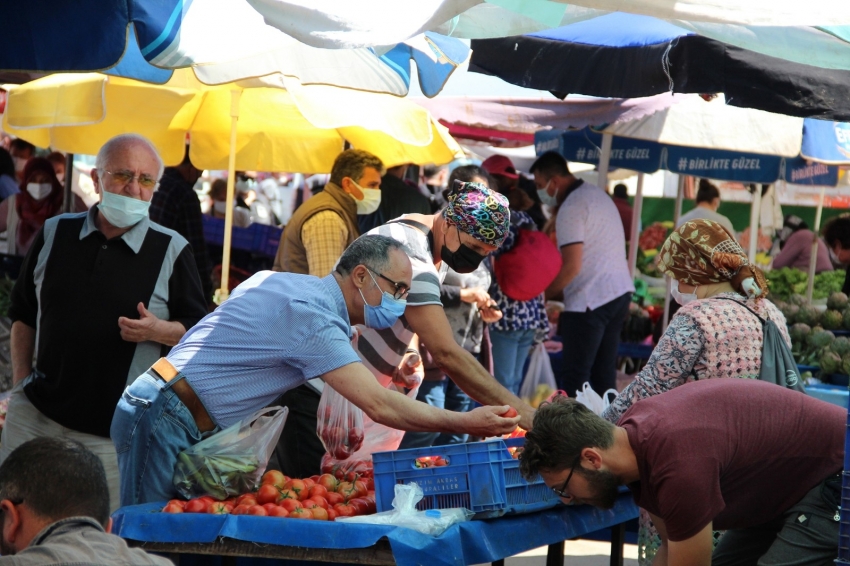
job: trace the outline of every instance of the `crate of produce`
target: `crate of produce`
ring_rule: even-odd
[[[526,482],[519,472],[519,463],[509,450],[524,446],[524,438],[509,439],[373,453],[373,463],[377,511],[391,511],[395,484],[416,482],[423,489],[424,497],[417,507],[421,510],[463,507],[473,511],[477,519],[498,517],[508,513],[526,513],[555,506],[561,501],[544,483],[539,476],[533,482]]]

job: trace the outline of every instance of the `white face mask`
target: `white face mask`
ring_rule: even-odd
[[[227,209],[227,205],[226,201],[214,201],[213,207],[216,212],[224,214],[225,213]]]
[[[679,290],[679,282],[675,279],[671,289],[671,293],[673,297],[679,305],[683,306],[693,301],[699,300],[696,294],[697,287],[695,287],[693,292],[689,293],[681,293]]]
[[[27,184],[27,191],[35,200],[40,200],[48,196],[51,192],[53,187],[51,183],[31,183],[33,182]]]
[[[375,189],[362,187],[352,180],[352,182],[364,195],[362,200],[355,199],[358,215],[366,215],[376,211],[379,208],[381,200],[381,193],[380,189]]]
[[[545,187],[541,189],[537,189],[538,195],[540,199],[542,204],[547,206],[554,207],[558,205],[557,199],[557,195],[553,196],[548,193],[548,189],[552,181],[551,178],[547,183]]]

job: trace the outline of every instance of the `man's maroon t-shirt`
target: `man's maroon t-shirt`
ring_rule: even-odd
[[[638,464],[640,480],[628,486],[639,506],[664,520],[670,541],[681,541],[696,535],[710,522],[719,530],[757,525],[778,517],[824,479],[842,469],[847,410],[773,384],[749,379],[710,379],[685,384],[668,392],[641,400],[624,413],[618,424],[626,430]]]

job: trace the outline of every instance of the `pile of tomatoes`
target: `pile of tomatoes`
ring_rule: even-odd
[[[265,516],[332,521],[338,517],[370,514],[376,512],[374,485],[372,477],[362,477],[352,472],[339,479],[330,473],[303,479],[289,478],[279,471],[270,470],[263,474],[260,487],[255,491],[222,501],[218,501],[208,495],[186,501],[175,499],[168,502],[162,511],[168,513],[200,513]]]

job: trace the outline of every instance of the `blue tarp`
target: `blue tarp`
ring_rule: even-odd
[[[366,548],[385,537],[389,540],[394,557],[399,565],[426,564],[431,566],[486,563],[621,523],[636,517],[638,512],[630,494],[623,493],[612,510],[602,510],[587,506],[561,506],[540,512],[481,521],[471,521],[455,525],[436,538],[409,529],[388,526],[282,519],[265,517],[193,514],[167,514],[159,512],[165,503],[147,504],[121,508],[113,516],[113,533],[131,540],[166,543],[208,543],[223,537],[260,543],[313,548]]]
[[[843,122],[833,122],[811,119],[804,119],[803,139],[801,153],[803,157],[823,163],[840,164],[850,163],[850,124]]]
[[[800,185],[835,186],[838,180],[838,167],[819,163],[812,163],[801,157],[793,158],[702,148],[685,147],[615,136],[612,141],[612,148],[609,166],[648,173],[663,169],[678,173],[721,180],[769,184],[781,179]],[[535,134],[535,150],[538,155],[548,151],[555,151],[563,155],[568,162],[588,163],[598,165],[601,152],[602,134],[589,128],[572,131],[542,131]],[[850,129],[848,129],[848,142],[850,142]]]

